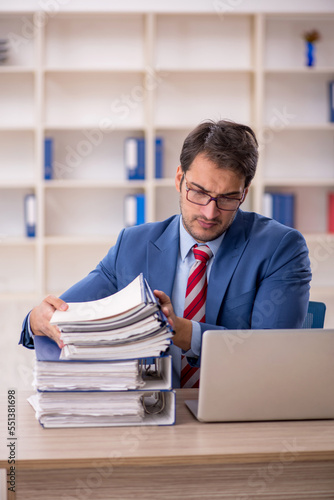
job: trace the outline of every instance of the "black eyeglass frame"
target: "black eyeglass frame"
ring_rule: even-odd
[[[217,209],[224,211],[236,211],[244,200],[245,196],[245,189],[243,190],[241,198],[235,198],[223,195],[220,195],[216,197],[213,197],[204,191],[196,189],[190,188],[188,187],[187,182],[187,181],[184,174],[185,187],[186,191],[186,199],[191,203],[201,206],[207,206],[211,201],[215,201]],[[188,195],[189,191],[192,191],[206,195],[208,199],[207,203],[198,203],[193,201],[189,199]],[[232,200],[238,201],[239,203],[237,207],[232,209],[220,208],[218,205],[218,201],[219,199],[223,199]]]

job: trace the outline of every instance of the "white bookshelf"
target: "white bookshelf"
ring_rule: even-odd
[[[1,257],[0,294],[32,294],[59,293],[89,272],[103,257],[123,226],[124,195],[137,192],[146,194],[146,217],[148,221],[162,220],[180,209],[174,185],[174,177],[183,141],[188,132],[202,120],[228,118],[248,124],[255,129],[261,146],[259,168],[244,208],[262,212],[262,198],[265,191],[293,192],[296,196],[296,224],[308,240],[314,273],[313,286],[317,294],[331,294],[334,289],[334,236],[327,234],[327,194],[334,189],[334,124],[329,123],[327,85],[334,76],[334,8],[330,14],[243,12],[233,9],[221,15],[216,12],[155,12],[150,10],[139,12],[92,11],[88,12],[58,12],[32,31],[26,27],[34,21],[34,12],[11,12],[6,11],[0,18],[0,38],[27,30],[18,46],[13,46],[7,61],[0,66],[0,214],[0,253]],[[146,181],[127,181],[124,166],[124,140],[129,136],[146,138]],[[38,206],[37,237],[32,239],[24,237],[23,198],[28,193],[36,193]],[[318,29],[323,37],[317,44],[316,67],[305,68],[304,43],[300,34],[309,29]],[[154,139],[157,135],[164,138],[164,179],[154,179]],[[44,137],[52,137],[54,142],[54,179],[44,180]],[[322,244],[326,249],[326,257],[322,256]]]

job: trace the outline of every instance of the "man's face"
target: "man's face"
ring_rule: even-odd
[[[218,209],[215,201],[211,200],[209,204],[205,206],[195,204],[188,201],[186,197],[186,186],[185,179],[188,188],[202,191],[214,197],[221,195],[227,195],[240,198],[245,191],[244,200],[248,192],[248,188],[244,189],[245,183],[245,179],[230,170],[219,168],[202,154],[198,154],[192,163],[186,174],[186,180],[179,165],[175,179],[176,188],[180,193],[180,207],[184,226],[188,233],[197,241],[201,243],[214,240],[226,231],[233,221],[237,210],[231,211],[226,211]]]

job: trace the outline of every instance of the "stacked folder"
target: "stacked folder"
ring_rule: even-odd
[[[97,301],[81,303],[70,303],[68,310],[64,312],[56,311],[50,321],[60,328],[65,346],[62,350],[49,337],[35,336],[36,359],[34,373],[34,385],[37,391],[29,400],[36,412],[36,417],[44,427],[81,427],[123,425],[169,425],[175,422],[175,394],[171,387],[172,381],[171,356],[165,354],[171,342],[171,328],[161,311],[158,303],[143,276],[139,275],[135,280],[118,293]]]

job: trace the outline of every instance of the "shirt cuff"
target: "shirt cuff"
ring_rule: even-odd
[[[201,346],[201,339],[202,337],[201,332],[201,328],[198,322],[194,321],[191,321],[192,325],[192,331],[191,348],[187,351],[182,353],[187,357],[192,358],[197,358],[200,356]]]
[[[32,337],[33,339],[34,335],[31,329],[30,324],[30,317],[31,313],[29,313],[27,320],[27,326],[28,332],[30,336],[31,339]]]

